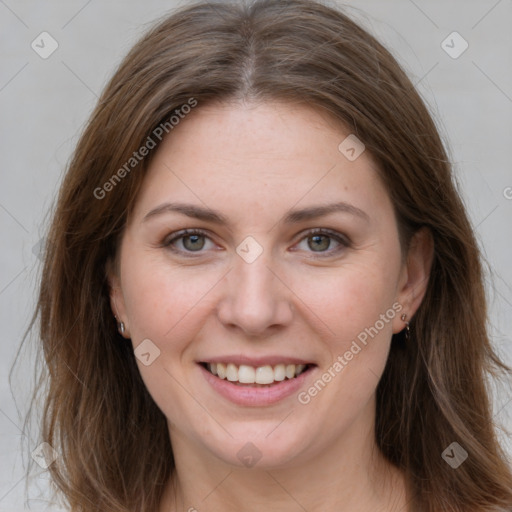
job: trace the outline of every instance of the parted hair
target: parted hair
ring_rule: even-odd
[[[110,306],[106,268],[117,256],[120,237],[155,149],[98,199],[98,191],[144,145],[153,131],[193,98],[197,109],[213,101],[283,101],[307,105],[334,118],[359,138],[373,158],[394,206],[404,251],[416,230],[428,227],[434,241],[434,256],[426,295],[411,323],[411,339],[404,345],[401,333],[393,336],[387,364],[377,388],[375,440],[384,457],[404,472],[414,512],[454,512],[512,510],[512,473],[493,424],[490,380],[512,371],[499,358],[489,340],[482,260],[474,232],[458,191],[451,164],[436,124],[416,89],[392,55],[376,39],[335,6],[312,0],[260,0],[195,3],[174,11],[146,33],[123,60],[105,88],[77,144],[61,186],[49,228],[37,306],[31,325],[37,326],[44,366],[41,378],[45,392],[41,418],[43,439],[60,454],[49,470],[58,492],[72,512],[157,512],[164,488],[175,468],[166,419],[146,389],[138,371],[132,346],[119,336]],[[468,458],[455,470],[443,458],[441,453],[455,441],[468,453]]]

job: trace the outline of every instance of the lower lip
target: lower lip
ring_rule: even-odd
[[[245,406],[255,406],[253,407],[272,405],[297,392],[304,383],[314,367],[310,367],[297,377],[279,382],[267,387],[262,387],[240,386],[225,379],[221,379],[214,375],[201,365],[199,364],[205,378],[215,391],[235,404]]]

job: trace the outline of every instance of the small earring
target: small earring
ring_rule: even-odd
[[[118,319],[116,315],[113,316],[115,317],[117,324],[118,330],[122,336],[125,332],[125,326],[123,322],[118,322]]]
[[[409,322],[406,321],[407,317],[407,316],[405,313],[401,315],[401,320],[405,322],[406,325],[405,340],[408,341],[410,340],[410,326]]]

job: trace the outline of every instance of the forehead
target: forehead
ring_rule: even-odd
[[[275,215],[279,207],[286,210],[298,203],[302,206],[348,199],[361,209],[375,210],[379,206],[390,206],[389,199],[378,175],[377,168],[371,156],[365,151],[354,160],[349,160],[338,147],[351,133],[330,117],[311,107],[295,104],[274,102],[259,104],[233,103],[212,104],[197,108],[181,121],[162,142],[150,165],[141,190],[134,213],[139,216],[156,204],[178,199],[199,204],[203,203],[235,215],[247,212]]]

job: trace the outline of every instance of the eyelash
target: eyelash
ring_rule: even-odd
[[[323,235],[333,239],[340,244],[336,249],[332,250],[316,252],[312,250],[313,258],[325,258],[339,253],[343,249],[351,246],[350,240],[345,236],[330,230],[323,228],[315,228],[305,233],[298,243],[316,235]],[[176,241],[192,235],[198,235],[210,238],[207,232],[200,229],[186,229],[175,233],[171,238],[166,238],[161,246],[168,248],[172,251],[186,256],[187,257],[198,257],[203,251],[185,251],[174,248],[172,244]],[[194,252],[198,253],[194,256]]]

